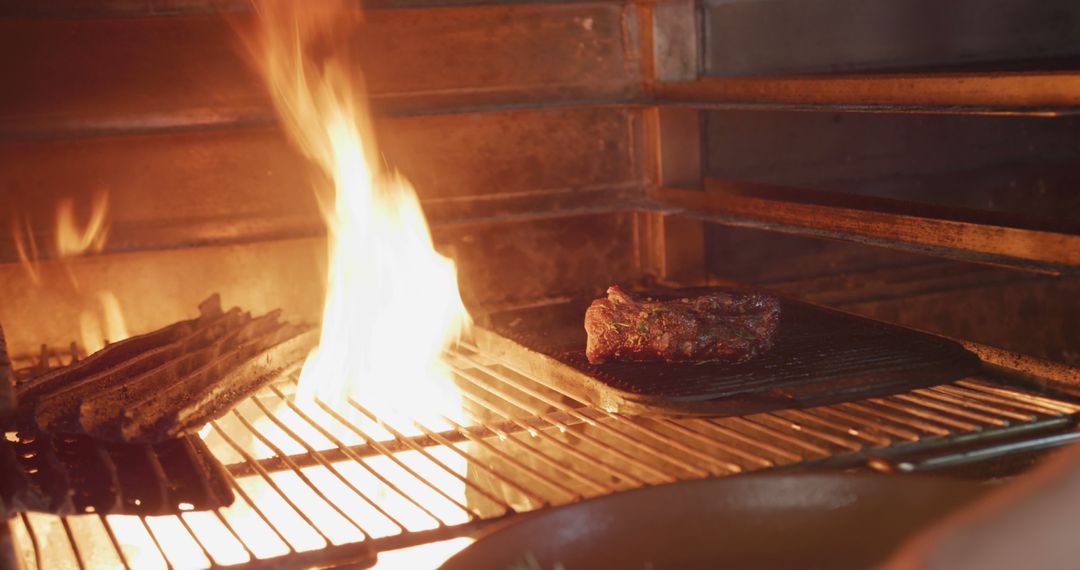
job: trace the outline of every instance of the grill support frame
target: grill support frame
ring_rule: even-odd
[[[624,489],[686,479],[734,475],[760,470],[864,469],[905,472],[941,468],[1023,451],[1048,449],[1077,440],[1080,401],[1032,393],[986,375],[897,395],[835,405],[726,418],[654,418],[619,415],[577,402],[555,388],[514,372],[511,363],[495,360],[464,344],[446,355],[466,398],[497,419],[454,422],[441,431],[417,423],[415,436],[406,434],[354,401],[351,406],[372,424],[386,429],[391,438],[380,438],[356,426],[365,442],[350,446],[339,440],[322,450],[305,441],[303,453],[287,453],[258,427],[261,415],[299,443],[304,439],[274,411],[289,410],[313,427],[320,424],[291,401],[295,371],[248,400],[229,415],[231,423],[211,422],[211,426],[243,459],[226,465],[230,482],[238,496],[289,549],[282,557],[259,558],[237,529],[230,514],[221,509],[210,512],[250,557],[244,568],[273,568],[296,564],[367,564],[375,553],[465,536],[508,521],[525,512],[608,494]],[[410,452],[447,472],[454,471],[431,453],[450,449],[471,466],[459,479],[498,505],[502,512],[484,512],[459,502],[466,519],[449,523],[430,511],[436,527],[412,531],[396,520],[399,532],[380,535],[365,530],[363,518],[328,498],[305,472],[311,469],[331,470],[343,484],[352,485],[339,466],[386,458],[409,470],[399,457]],[[305,551],[291,545],[288,529],[278,527],[270,515],[239,481],[259,478],[324,540],[324,547]],[[362,540],[337,544],[278,481],[286,475],[298,478],[355,527]],[[511,458],[510,468],[484,467],[486,474],[532,501],[524,510],[471,482],[472,465],[482,465],[492,457]],[[41,558],[47,546],[35,528],[39,524],[25,514],[9,522],[9,532],[32,560]],[[66,535],[73,563],[88,567],[88,554],[82,551],[72,517],[54,517]],[[213,568],[222,567],[186,516],[174,516]],[[76,515],[98,519],[121,565],[132,567],[106,515]],[[242,434],[271,448],[271,456],[256,458],[236,440]],[[139,520],[163,560],[169,560],[166,546],[144,516]],[[621,446],[608,462],[592,454],[609,441]],[[439,486],[414,469],[409,473],[439,493]],[[353,485],[352,490],[378,511],[380,504]],[[394,486],[395,492],[425,508],[409,491]],[[604,473],[621,483],[605,483],[596,477]],[[348,419],[327,407],[323,409],[339,421]],[[586,459],[593,459],[584,473],[579,467]],[[570,436],[579,438],[574,446],[562,440]],[[530,460],[543,456],[542,467]],[[561,493],[555,502],[544,497]],[[584,484],[590,492],[574,492]],[[557,470],[558,479],[543,467]]]

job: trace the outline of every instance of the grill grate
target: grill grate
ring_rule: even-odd
[[[786,410],[740,417],[675,419],[625,416],[585,405],[556,389],[526,377],[466,346],[446,356],[462,392],[464,419],[440,418],[423,423],[380,416],[353,400],[343,412],[324,405],[314,409],[294,403],[295,376],[286,377],[242,403],[228,415],[209,424],[203,439],[225,466],[238,500],[230,507],[175,516],[53,515],[22,514],[9,525],[17,551],[28,567],[206,568],[238,564],[250,566],[355,564],[369,559],[372,553],[456,537],[517,514],[647,485],[775,468],[860,466],[967,443],[1062,431],[1075,424],[1080,405],[1000,387],[979,376],[893,396],[799,410]]]

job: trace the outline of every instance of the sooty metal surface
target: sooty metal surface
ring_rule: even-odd
[[[589,299],[499,312],[476,335],[483,352],[504,358],[529,375],[555,382],[568,392],[608,410],[632,413],[662,413],[686,415],[737,415],[776,409],[812,406],[878,396],[949,382],[978,371],[979,359],[955,342],[911,330],[795,301],[784,299],[777,341],[771,352],[741,364],[717,363],[687,364],[610,362],[592,366],[585,357],[586,334],[582,322]],[[682,295],[701,294],[705,289],[683,290]]]
[[[104,443],[82,435],[11,433],[0,443],[0,497],[5,516],[28,511],[67,514],[88,513],[154,515],[174,514],[183,510],[210,509],[232,504],[234,497],[222,467],[198,437],[185,437],[153,445]]]

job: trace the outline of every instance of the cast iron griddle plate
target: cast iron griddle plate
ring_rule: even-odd
[[[585,357],[584,313],[591,299],[512,310],[495,314],[475,335],[481,348],[524,374],[551,383],[569,393],[608,410],[629,413],[664,413],[678,415],[737,415],[783,408],[812,406],[891,394],[951,381],[977,371],[979,359],[956,343],[934,336],[783,298],[778,340],[771,351],[751,361],[737,364],[719,363],[687,364],[611,362],[593,366]],[[696,295],[723,289],[697,289],[648,294],[655,297]]]
[[[937,518],[978,498],[990,488],[970,482],[920,476],[846,475],[784,475],[770,474],[687,481],[624,492],[543,511],[491,532],[446,562],[441,570],[533,568],[576,570],[598,568],[616,568],[665,570],[694,568],[771,570],[776,569],[867,569],[883,562],[899,544]]]

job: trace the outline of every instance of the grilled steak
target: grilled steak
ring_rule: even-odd
[[[585,327],[588,335],[586,355],[590,363],[597,364],[612,360],[684,362],[726,361],[741,362],[766,352],[772,347],[780,319],[780,301],[764,294],[715,292],[699,296],[665,301],[630,294],[616,285],[607,289],[607,298],[595,299],[585,313]]]

